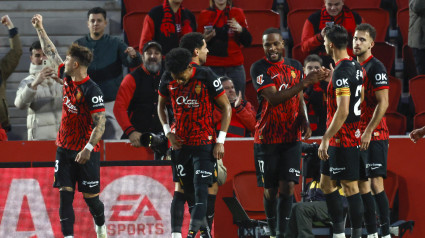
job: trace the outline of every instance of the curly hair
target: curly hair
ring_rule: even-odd
[[[165,64],[166,70],[174,74],[178,74],[182,72],[187,69],[188,66],[192,60],[192,54],[189,50],[182,48],[175,48],[168,52],[165,58]]]

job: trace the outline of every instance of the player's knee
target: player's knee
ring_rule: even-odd
[[[266,189],[265,187],[264,192],[264,197],[268,200],[272,200],[276,199],[277,194],[278,190],[274,188],[270,188]]]
[[[371,188],[374,194],[377,194],[383,191],[384,189],[383,178],[381,177],[376,177],[371,179]]]
[[[342,180],[341,182],[345,196],[350,196],[359,193],[358,181],[352,181]]]
[[[71,187],[60,187],[59,189],[60,193],[62,191],[74,192],[74,189]]]
[[[292,181],[286,182],[288,181],[280,181],[279,184],[279,192],[282,194],[287,195],[289,196],[294,194],[295,188],[295,183]]]
[[[175,190],[174,191],[182,193],[184,193],[184,190],[179,182],[175,182]]]
[[[208,194],[212,195],[216,195],[218,192],[219,187],[218,189],[218,183],[216,182],[217,183],[213,183],[211,187],[208,188]]]
[[[369,182],[367,181],[359,181],[359,184],[358,185],[360,193],[363,194],[369,193],[371,189],[371,186]]]
[[[94,210],[95,211],[99,212],[97,213],[103,212],[104,206],[104,204],[100,201],[99,196],[95,196],[93,197],[84,197],[84,199],[89,208]]]
[[[99,194],[99,193],[94,194],[90,193],[83,193],[83,197],[86,199],[87,198],[93,198],[100,195]]]

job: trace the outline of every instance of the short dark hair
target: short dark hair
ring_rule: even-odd
[[[316,54],[311,54],[307,56],[304,61],[304,67],[307,63],[312,62],[319,62],[321,66],[322,64],[323,66],[323,61],[321,57],[320,57]]]
[[[337,24],[333,24],[335,25],[329,27],[329,26],[325,28],[325,35],[328,39],[331,43],[332,42],[337,49],[342,49],[348,46],[349,37],[347,31],[344,27]]]
[[[90,14],[102,14],[105,20],[106,18],[106,10],[100,7],[96,7],[89,9],[89,10],[87,14],[87,18],[89,18]]]
[[[183,36],[180,41],[179,47],[187,49],[193,55],[195,49],[201,49],[204,43],[204,37],[201,33],[197,32],[190,32],[192,33],[188,33]]]
[[[371,25],[367,23],[363,23],[359,25],[358,25],[355,30],[356,31],[363,31],[368,32],[370,36],[373,40],[374,41],[375,41],[376,35],[376,29]]]
[[[188,50],[184,48],[174,48],[166,54],[165,60],[165,64],[166,70],[172,73],[177,74],[178,74],[182,72],[187,69],[188,66],[192,60],[192,53]]]
[[[88,67],[92,61],[93,57],[93,53],[92,52],[89,48],[82,46],[79,45],[75,43],[69,47],[67,54],[68,55],[75,58],[81,65]]]
[[[227,76],[223,76],[219,77],[219,78],[222,83],[228,81],[232,81],[233,82],[232,78],[231,78]]]
[[[32,43],[29,49],[29,50],[32,55],[32,50],[35,49],[37,50],[42,49],[40,41],[36,41]]]
[[[273,34],[277,34],[281,35],[282,34],[280,30],[276,28],[272,27],[271,27],[267,29],[263,32],[263,35]]]

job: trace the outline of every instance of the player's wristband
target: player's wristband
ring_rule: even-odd
[[[87,143],[85,147],[83,147],[91,152],[94,148],[94,147],[91,143]]]
[[[167,135],[167,134],[171,132],[171,128],[170,128],[169,124],[164,124],[163,127],[164,133],[166,137]]]
[[[216,140],[216,143],[219,143],[224,144],[226,136],[227,133],[222,131],[220,131],[218,136]]]

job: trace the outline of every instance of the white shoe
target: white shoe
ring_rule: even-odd
[[[64,237],[65,238],[75,238],[73,237],[75,236],[72,235]]]
[[[376,233],[372,234],[367,235],[367,238],[378,238],[378,234]]]
[[[389,234],[385,236],[382,236],[382,238],[391,238],[391,235]]]
[[[346,238],[345,234],[343,233],[339,233],[337,234],[333,234],[333,238]]]
[[[182,234],[177,232],[173,232],[172,234],[172,238],[182,238]]]
[[[106,224],[105,226],[105,224],[101,226],[99,226],[95,225],[95,229],[97,236],[97,238],[107,238]]]

